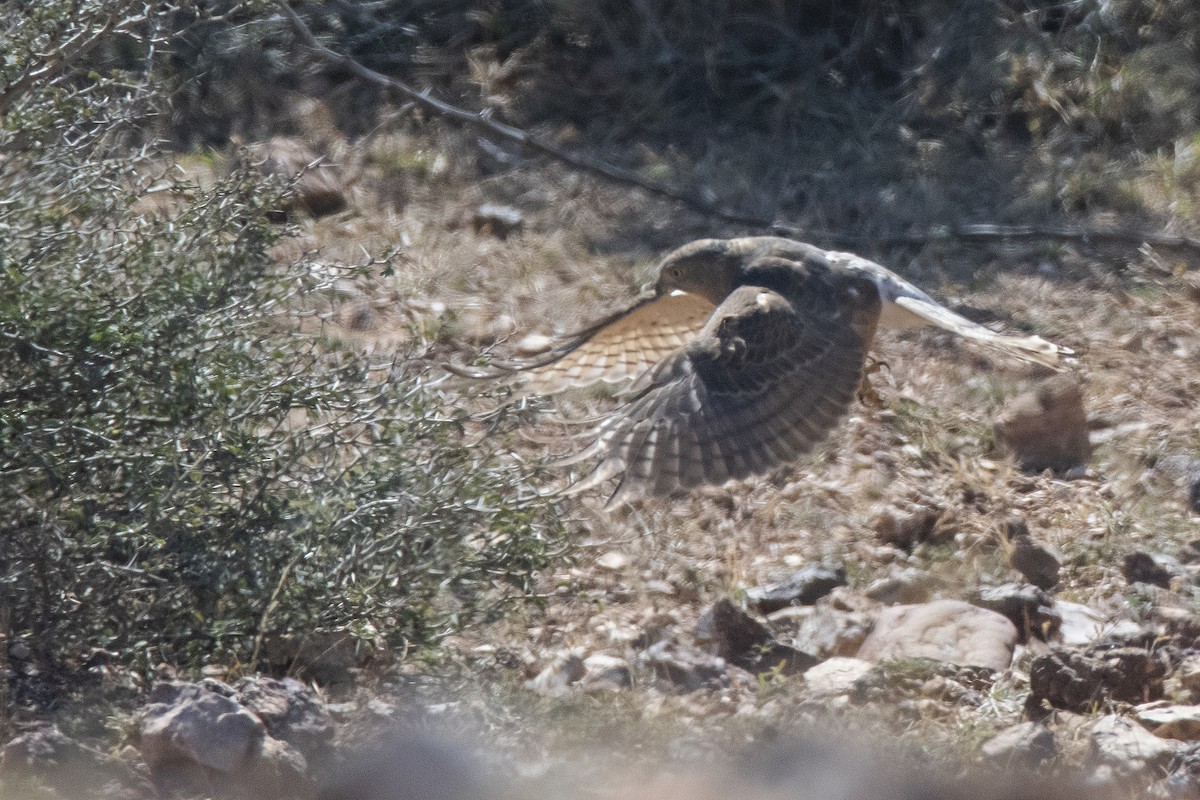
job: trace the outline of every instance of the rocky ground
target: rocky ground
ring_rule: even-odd
[[[879,763],[940,768],[947,798],[955,796],[955,775],[1037,773],[1104,791],[1160,797],[1200,797],[1200,402],[1200,292],[1187,254],[1078,244],[937,244],[918,249],[866,251],[977,321],[1038,334],[1076,350],[1079,360],[1062,373],[994,359],[936,330],[883,336],[874,355],[888,364],[875,380],[883,407],[859,406],[812,459],[773,476],[607,513],[599,496],[564,504],[576,547],[542,583],[542,607],[446,638],[438,658],[375,654],[369,662],[335,643],[280,681],[217,663],[204,681],[163,670],[152,686],[137,683],[100,657],[93,666],[98,686],[138,698],[106,724],[81,725],[87,706],[20,731],[3,749],[0,770],[6,796],[163,798],[204,796],[368,798],[612,794],[727,795],[732,784],[750,793],[839,797],[888,785],[883,768],[865,770],[862,785],[820,781]],[[454,162],[473,150],[423,137],[373,139],[353,190],[333,179],[308,209],[337,214],[299,221],[299,234],[278,250],[280,263],[312,250],[333,269],[388,251],[393,274],[346,280],[304,324],[367,350],[413,347],[427,364],[528,349],[630,299],[666,249],[697,237],[746,233],[544,163],[494,173]],[[792,739],[833,735],[866,749],[811,757]],[[503,390],[478,391],[445,381],[441,389],[482,410],[505,401]],[[575,414],[604,408],[609,398],[587,393],[561,402]],[[558,432],[527,406],[514,412],[544,435]],[[513,452],[531,459],[544,450],[513,435]],[[10,652],[10,668],[23,669],[23,653]],[[684,782],[703,767],[704,787]],[[370,740],[383,750],[362,763]]]

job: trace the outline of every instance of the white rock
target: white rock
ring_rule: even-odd
[[[1089,606],[1062,600],[1055,600],[1052,609],[1062,620],[1058,639],[1065,645],[1074,646],[1090,644],[1100,638],[1111,636],[1118,637],[1125,633],[1138,633],[1139,627],[1130,620],[1111,620],[1105,615]]]
[[[1156,766],[1164,766],[1169,763],[1176,750],[1175,746],[1151,733],[1130,719],[1116,715],[1108,715],[1098,719],[1092,727],[1091,740],[1094,754],[1119,772],[1127,774]]]
[[[265,736],[265,727],[259,719],[230,698],[188,684],[179,687],[177,695],[166,702],[153,703],[144,709],[138,746],[144,760],[153,771],[173,762],[191,762],[226,774],[242,770]]]
[[[956,600],[937,600],[925,604],[894,606],[883,610],[876,620],[875,628],[863,643],[858,653],[859,658],[874,661],[896,658],[929,658],[962,666],[977,666],[1000,671],[1009,668],[1018,635],[1015,626],[1003,615]]]
[[[834,657],[812,667],[805,672],[803,676],[807,686],[814,694],[825,695],[838,695],[850,692],[853,688],[856,681],[871,671],[875,667],[871,662],[857,658],[843,657]]]

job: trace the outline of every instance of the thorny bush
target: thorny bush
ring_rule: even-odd
[[[20,642],[46,677],[97,647],[115,651],[129,662],[195,667],[210,660],[249,663],[265,635],[291,634],[299,647],[308,632],[346,632],[362,645],[424,643],[529,591],[532,577],[556,549],[562,527],[548,500],[519,504],[526,469],[500,458],[501,445],[470,441],[462,412],[447,407],[413,375],[403,355],[382,364],[300,331],[292,315],[342,273],[305,262],[279,266],[268,252],[284,233],[268,220],[282,199],[253,172],[237,172],[206,188],[181,182],[150,146],[129,149],[160,100],[143,74],[64,74],[64,79],[32,89],[13,105],[0,126],[0,581],[0,633],[7,649]],[[47,45],[41,36],[13,37],[7,43],[19,69]],[[54,25],[65,39],[75,21]]]

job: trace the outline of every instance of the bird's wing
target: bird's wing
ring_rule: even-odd
[[[493,377],[510,376],[529,394],[548,394],[601,382],[615,384],[635,380],[657,363],[688,343],[702,329],[714,310],[713,303],[696,295],[678,292],[658,296],[651,292],[641,296],[635,304],[565,338],[548,352],[524,361],[494,363],[486,370],[472,371],[455,368],[455,372],[471,377]]]
[[[920,289],[884,267],[868,260],[848,253],[828,253],[829,261],[869,274],[877,284],[884,307],[880,320],[881,326],[891,328],[907,328],[930,324],[937,326],[985,346],[1022,360],[1043,365],[1056,370],[1063,369],[1065,359],[1074,354],[1069,348],[1056,345],[1037,336],[1023,336],[998,333],[963,317],[940,304]]]
[[[865,356],[880,306],[877,296],[863,297],[855,309],[829,302],[829,313],[816,313],[809,307],[800,308],[775,291],[744,285],[730,294],[694,341],[656,366],[637,385],[638,394],[595,429],[596,439],[589,447],[561,463],[575,463],[595,457],[601,459],[590,474],[565,490],[572,495],[619,476],[610,505],[648,495],[663,496],[703,484],[715,484],[763,472],[797,458],[826,436],[851,405],[861,381]],[[856,313],[861,324],[863,311],[869,318],[866,324],[851,325]]]

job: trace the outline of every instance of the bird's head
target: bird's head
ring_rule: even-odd
[[[742,271],[743,254],[734,251],[729,240],[705,239],[688,244],[667,255],[661,262],[656,290],[660,296],[677,290],[700,296],[717,305],[735,288]]]

